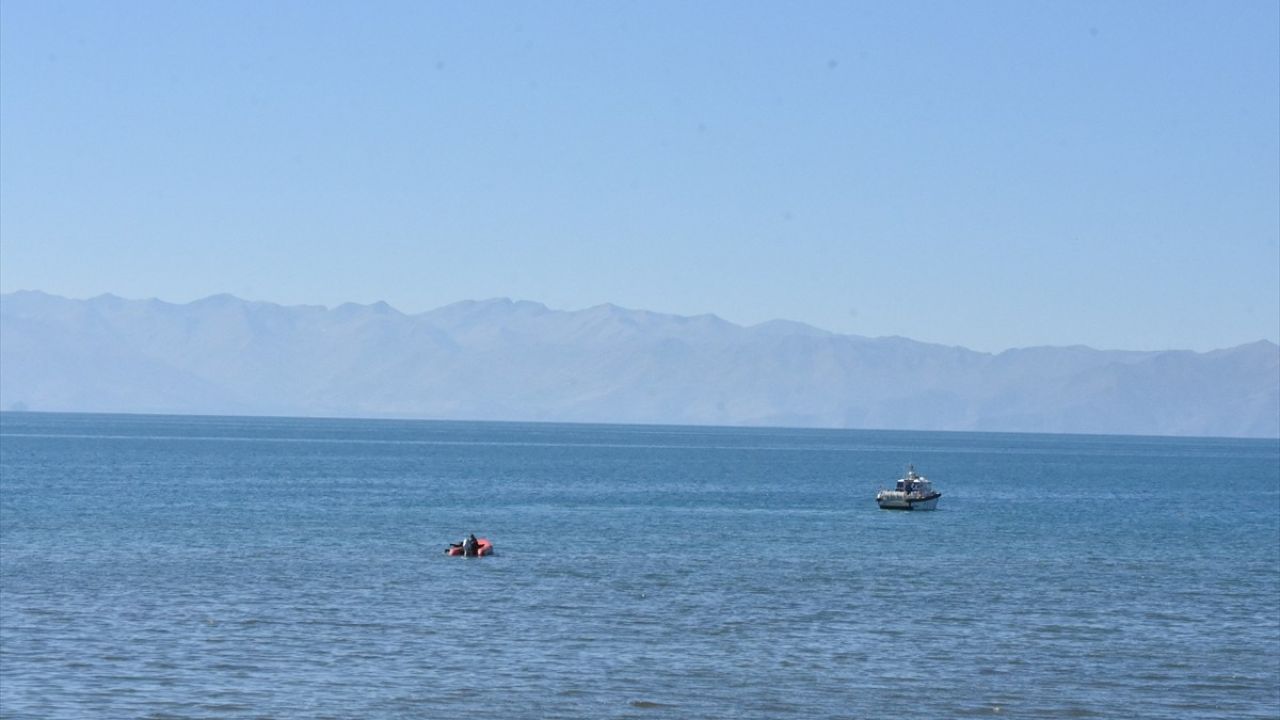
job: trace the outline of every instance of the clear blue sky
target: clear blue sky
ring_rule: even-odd
[[[677,314],[711,312],[743,325],[783,317],[862,336],[897,335],[988,350],[1044,344],[1140,349],[1209,349],[1280,336],[1280,4],[1274,2],[878,2],[788,3],[62,2],[6,0],[0,6],[0,290],[37,289],[78,298],[105,292],[183,302],[219,292],[287,304],[387,301],[412,313],[458,300],[506,296],[574,310],[605,302]]]

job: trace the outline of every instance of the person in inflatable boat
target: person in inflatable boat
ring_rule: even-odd
[[[467,557],[472,557],[477,555],[479,550],[478,541],[475,535],[472,533],[465,538],[462,543],[463,555]]]

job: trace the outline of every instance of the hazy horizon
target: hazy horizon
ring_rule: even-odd
[[[285,306],[222,294],[184,305],[103,295],[85,301],[28,291],[0,296],[0,407],[17,409],[195,414],[413,418],[657,424],[1263,437],[1280,436],[1280,347],[1265,340],[1204,353],[1184,350],[1145,351],[1043,346],[988,353],[894,336],[876,338],[835,333],[787,321],[742,326],[711,315],[683,316],[605,305],[567,312],[533,302],[463,301],[409,316],[388,305]]]

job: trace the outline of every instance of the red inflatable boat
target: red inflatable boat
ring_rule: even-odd
[[[486,538],[477,538],[477,548],[475,556],[481,557],[493,554],[493,544]],[[451,556],[463,556],[463,549],[461,544],[453,544],[445,549],[445,554]]]

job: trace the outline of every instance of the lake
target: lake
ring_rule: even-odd
[[[6,718],[945,718],[1269,718],[1280,715],[1280,442],[1271,440],[311,419],[0,413],[0,715]],[[909,462],[943,493],[936,512],[879,511],[873,494],[903,474]],[[443,549],[470,531],[493,540],[497,554],[479,560],[444,556]]]

